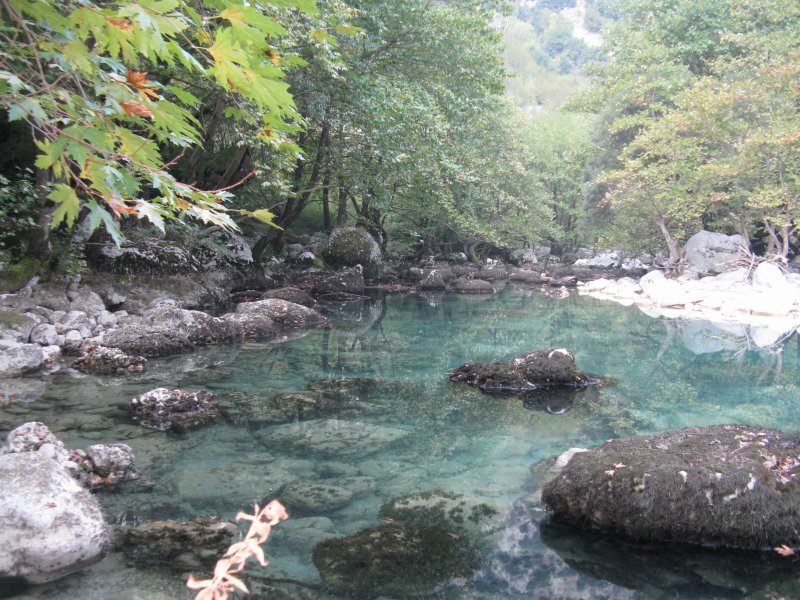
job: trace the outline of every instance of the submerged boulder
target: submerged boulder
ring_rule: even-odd
[[[216,420],[220,415],[216,407],[210,403],[214,393],[204,390],[191,393],[163,388],[157,388],[149,392],[133,398],[130,404],[130,410],[133,420],[146,427],[162,431],[170,429],[180,432],[200,427]]]
[[[180,571],[196,571],[205,572],[225,553],[235,536],[239,533],[239,529],[234,523],[222,520],[217,517],[200,517],[184,522],[168,520],[159,520],[147,521],[124,530],[118,535],[117,542],[129,561],[136,565],[147,567],[170,568]]]
[[[324,587],[332,592],[358,598],[397,597],[417,597],[425,591],[430,591],[454,578],[469,577],[478,566],[477,552],[465,536],[459,536],[438,527],[410,524],[391,524],[368,529],[347,537],[325,540],[314,548],[313,561],[320,574]]]
[[[441,490],[431,490],[431,491],[416,493],[393,499],[382,506],[379,514],[382,518],[400,522],[441,527],[448,531],[464,533],[479,533],[499,523],[499,511],[491,502],[480,498]]]
[[[31,583],[44,583],[67,575],[101,559],[112,547],[112,533],[94,496],[81,486],[59,463],[39,452],[20,452],[0,455],[0,532],[0,578],[21,578]]]
[[[590,529],[602,531],[641,541],[671,542],[753,549],[766,549],[784,544],[797,548],[800,543],[800,434],[740,425],[718,425],[691,428],[654,435],[609,441],[595,449],[574,455],[560,474],[544,487],[543,499],[555,520]]]
[[[465,364],[451,372],[449,376],[452,381],[461,382],[478,387],[483,391],[499,393],[524,393],[547,387],[564,386],[577,388],[600,383],[599,379],[582,372],[576,366],[574,355],[568,350],[561,348],[547,348],[533,351],[519,358],[487,364]]]

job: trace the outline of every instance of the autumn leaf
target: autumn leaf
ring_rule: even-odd
[[[272,48],[269,48],[264,52],[274,65],[280,66],[283,60],[282,58],[276,50]]]
[[[158,98],[158,93],[153,89],[152,82],[146,79],[147,73],[145,72],[139,72],[128,70],[127,73],[127,83],[136,88],[138,92],[146,98],[150,98],[154,99]]]
[[[792,548],[785,544],[781,545],[772,549],[781,556],[786,557],[794,556],[796,553]]]
[[[124,101],[119,104],[128,116],[138,116],[148,118],[152,117],[153,113],[148,107],[141,103],[132,101]]]
[[[111,209],[115,215],[120,216],[123,214],[127,214],[134,215],[139,214],[135,208],[128,206],[117,197],[112,197],[106,200],[106,202]]]
[[[110,18],[106,20],[109,24],[121,31],[128,32],[133,30],[134,26],[130,21],[123,19],[116,19]]]

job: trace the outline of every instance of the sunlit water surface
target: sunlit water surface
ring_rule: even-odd
[[[573,447],[589,447],[611,438],[656,432],[694,425],[733,422],[796,430],[800,424],[797,389],[799,348],[796,334],[772,350],[757,349],[744,337],[727,334],[703,324],[650,319],[636,309],[576,296],[556,300],[537,292],[509,289],[488,297],[396,294],[335,316],[335,326],[283,343],[217,348],[182,357],[150,361],[147,375],[112,378],[85,377],[64,371],[48,378],[44,396],[32,403],[12,403],[0,409],[0,434],[28,420],[43,420],[70,448],[124,440],[134,448],[142,479],[98,496],[110,521],[125,525],[156,518],[185,519],[201,515],[231,516],[253,502],[273,498],[292,480],[319,481],[351,489],[355,495],[346,505],[323,514],[295,514],[277,529],[267,545],[270,567],[250,570],[259,576],[310,584],[281,583],[282,591],[259,596],[274,598],[329,598],[314,589],[320,578],[311,561],[312,548],[322,539],[349,535],[381,524],[380,506],[394,498],[431,489],[460,493],[496,506],[502,518],[478,541],[481,567],[468,578],[460,577],[411,594],[422,598],[791,598],[800,593],[791,561],[686,549],[632,546],[547,525],[536,502],[538,489],[553,475],[544,459]],[[490,396],[447,380],[448,371],[462,364],[512,358],[532,349],[553,346],[572,348],[581,369],[616,379],[618,384],[567,398],[535,400]],[[179,572],[134,569],[118,554],[99,564],[53,584],[19,591],[18,598],[187,598]],[[131,422],[123,408],[132,396],[156,387],[212,390],[229,412],[226,421],[182,435],[149,431]],[[254,408],[283,391],[333,390],[349,399],[339,410],[278,424],[265,423]],[[323,443],[307,433],[321,427],[340,432],[345,441],[353,430],[378,432],[358,442]],[[400,432],[399,439],[381,439],[384,431]]]

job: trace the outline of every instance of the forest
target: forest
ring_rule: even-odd
[[[661,252],[671,265],[680,261],[681,242],[699,229],[742,234],[756,252],[787,257],[795,253],[800,199],[800,5],[779,0],[570,0],[510,3],[503,0],[330,0],[89,1],[3,0],[0,61],[0,217],[0,262],[15,282],[35,274],[68,273],[82,269],[85,245],[110,236],[116,243],[139,234],[197,236],[210,226],[242,231],[259,262],[297,235],[357,223],[400,256],[444,255],[463,250],[471,259],[544,244],[567,258],[579,247],[615,248],[629,254]]]

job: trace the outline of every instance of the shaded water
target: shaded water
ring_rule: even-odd
[[[320,581],[310,555],[316,542],[381,525],[380,506],[396,497],[433,490],[461,493],[497,508],[502,518],[478,540],[480,567],[471,576],[442,581],[437,589],[418,589],[410,598],[800,598],[800,576],[792,576],[793,560],[624,544],[544,524],[536,493],[553,474],[544,459],[572,447],[594,445],[611,438],[714,423],[737,422],[794,430],[800,426],[797,387],[800,359],[797,334],[771,350],[756,350],[749,341],[703,325],[654,320],[634,309],[579,296],[556,300],[531,291],[508,289],[490,297],[393,295],[341,314],[334,326],[285,343],[216,348],[188,356],[149,362],[148,374],[118,378],[81,377],[65,372],[51,377],[40,400],[0,407],[0,434],[28,420],[42,420],[71,448],[122,440],[134,447],[142,479],[99,496],[108,519],[126,525],[153,518],[182,519],[211,514],[229,517],[253,502],[271,499],[292,481],[322,482],[352,491],[346,503],[323,511],[306,505],[277,529],[266,548],[272,562],[266,570],[250,569],[257,576],[302,582],[310,586],[281,583],[284,595],[266,591],[261,597],[322,598],[312,587]],[[615,378],[619,384],[566,397],[526,399],[490,396],[447,380],[446,372],[466,362],[490,362],[551,345],[573,349],[580,369]],[[135,570],[116,554],[102,563],[54,584],[20,592],[31,598],[186,598],[179,573]],[[148,431],[130,422],[122,407],[135,395],[159,386],[212,390],[229,415],[225,422],[183,435]],[[285,391],[335,399],[334,407],[282,419],[275,415],[275,396]]]

